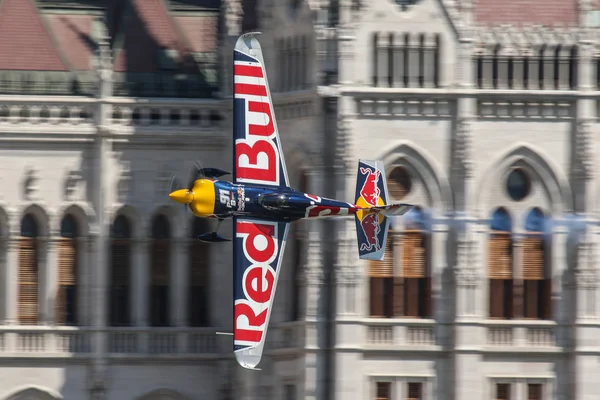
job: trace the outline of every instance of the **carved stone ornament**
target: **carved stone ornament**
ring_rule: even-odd
[[[27,167],[25,170],[23,185],[24,198],[28,200],[33,200],[33,198],[38,189],[37,184],[39,180],[38,172],[35,168],[31,167]]]
[[[477,42],[482,44],[488,51],[492,49],[499,44],[503,46],[513,46],[515,50],[523,51],[532,48],[537,48],[543,45],[554,46],[558,45],[567,46],[577,45],[580,29],[576,27],[558,27],[534,26],[528,26],[520,27],[512,25],[502,25],[491,27],[478,27],[475,31],[475,35]]]
[[[576,150],[578,162],[578,168],[585,179],[592,179],[594,170],[593,165],[592,143],[591,121],[579,121],[577,125],[576,142]]]
[[[466,118],[460,118],[457,123],[456,134],[454,165],[454,169],[461,171],[466,177],[470,177],[472,174],[472,167],[473,163],[471,155],[472,149],[472,130],[471,121]]]
[[[81,184],[83,180],[82,172],[78,170],[72,170],[67,172],[65,179],[64,188],[64,200],[77,200],[77,189],[79,189]]]
[[[125,203],[127,198],[131,192],[132,175],[128,165],[126,163],[121,167],[120,177],[118,183],[117,194],[119,203]]]

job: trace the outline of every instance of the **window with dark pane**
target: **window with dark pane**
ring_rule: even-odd
[[[132,248],[132,244],[131,240],[132,234],[129,220],[123,215],[118,215],[115,219],[111,227],[111,263],[109,281],[109,322],[110,326],[128,326],[130,323],[130,313],[131,305],[130,298],[131,276]]]
[[[370,297],[370,316],[378,318],[408,317],[419,318],[430,318],[432,314],[431,281],[429,273],[427,251],[429,239],[426,232],[426,221],[424,211],[419,207],[415,207],[405,215],[405,231],[396,232],[390,227],[388,234],[384,257],[382,261],[369,261]],[[394,257],[394,248],[401,252],[401,257]]]
[[[511,385],[508,383],[497,383],[495,389],[495,400],[511,400]]]
[[[151,326],[168,326],[170,322],[169,319],[169,295],[171,246],[170,239],[170,225],[167,217],[163,214],[158,214],[153,217],[151,230],[152,240],[150,252],[150,283],[149,316]]]
[[[547,256],[548,248],[546,244],[545,230],[545,216],[541,209],[536,207],[529,211],[526,217],[525,224],[526,233],[521,248],[522,254],[521,258],[522,262],[521,269],[523,284],[523,302],[522,317],[529,319],[551,319],[552,315],[551,299],[552,297],[552,281],[551,274],[548,270]]]
[[[18,320],[21,325],[34,325],[38,323],[39,309],[38,301],[39,297],[38,292],[39,283],[38,256],[38,243],[39,229],[38,222],[32,214],[26,214],[21,221],[21,237],[19,245],[18,299]]]
[[[542,384],[531,384],[531,383],[527,385],[527,400],[542,400],[543,398],[542,388]]]
[[[189,271],[188,314],[188,321],[190,326],[209,326],[210,297],[208,289],[210,284],[210,245],[197,239],[199,235],[210,232],[210,227],[205,220],[198,218],[193,218],[189,248]]]
[[[491,229],[488,247],[488,267],[489,289],[489,317],[496,319],[508,319],[513,317],[513,293],[514,289],[513,270],[513,252],[512,221],[507,211],[503,208],[499,208],[492,215]]]
[[[403,167],[395,167],[388,176],[388,190],[391,197],[396,200],[401,200],[405,198],[410,192],[412,188],[412,181],[410,176],[407,170]]]
[[[391,382],[376,382],[376,394],[375,399],[378,400],[391,400],[391,386],[392,386]]]
[[[56,323],[63,325],[77,325],[77,290],[78,262],[79,254],[78,237],[79,235],[76,218],[72,215],[68,213],[63,219],[61,223],[61,237],[59,242],[58,255],[58,285],[55,302],[56,310]]]
[[[420,382],[408,382],[407,387],[407,400],[421,400],[423,399],[422,394],[422,383]]]
[[[521,201],[525,199],[530,193],[531,189],[531,181],[527,173],[523,169],[519,168],[514,168],[509,174],[507,178],[506,185],[506,190],[510,197],[514,201]]]

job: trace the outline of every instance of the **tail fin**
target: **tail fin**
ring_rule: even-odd
[[[359,160],[355,198],[355,204],[360,208],[355,215],[355,220],[357,231],[357,241],[360,259],[383,260],[389,225],[389,215],[401,215],[407,212],[412,206],[407,204],[388,204],[388,192],[383,161]]]

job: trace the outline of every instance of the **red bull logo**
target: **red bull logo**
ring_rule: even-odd
[[[381,192],[378,186],[379,181],[381,173],[381,171],[377,170],[374,171],[370,168],[360,167],[360,172],[363,176],[367,175],[360,191],[360,195],[364,200],[368,204],[372,206],[377,206],[380,196]]]
[[[375,250],[378,251],[382,248],[379,242],[379,234],[381,230],[381,227],[378,213],[370,213],[363,217],[363,218],[360,222],[361,227],[365,235],[365,241],[361,243],[360,247],[360,251],[371,251]]]

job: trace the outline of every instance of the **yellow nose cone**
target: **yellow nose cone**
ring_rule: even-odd
[[[169,194],[169,197],[173,200],[179,203],[184,204],[188,204],[192,202],[193,200],[193,192],[189,191],[186,189],[181,189],[173,192]]]

